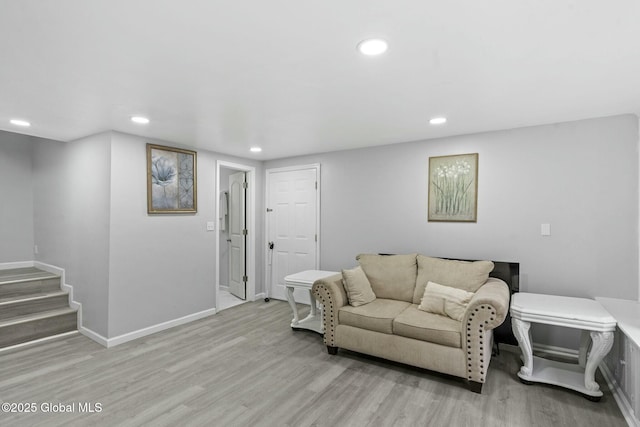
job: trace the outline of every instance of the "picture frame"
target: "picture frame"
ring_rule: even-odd
[[[428,222],[477,222],[478,163],[478,153],[471,153],[467,154],[429,157],[428,206]]]
[[[174,214],[197,213],[197,153],[194,151],[153,144],[147,144],[147,204],[148,214]]]

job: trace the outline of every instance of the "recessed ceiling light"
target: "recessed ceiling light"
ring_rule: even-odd
[[[251,152],[258,153],[262,151],[262,148],[258,147],[251,147],[250,150]]]
[[[142,124],[147,124],[149,123],[149,119],[145,117],[139,116],[133,116],[132,118],[131,116],[131,121],[135,123]]]
[[[437,117],[430,119],[429,123],[433,125],[443,124],[447,122],[447,121],[446,117]]]
[[[27,121],[19,119],[12,119],[11,118],[10,123],[17,126],[27,127],[31,126],[31,123]]]
[[[379,55],[383,53],[388,49],[388,45],[386,41],[381,39],[368,39],[360,42],[357,46],[358,51],[367,56],[372,56]]]

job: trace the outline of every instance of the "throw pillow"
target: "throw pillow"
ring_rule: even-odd
[[[474,293],[465,291],[461,289],[445,286],[433,282],[429,282],[425,288],[424,295],[418,308],[424,311],[447,316],[455,320],[461,321],[468,305]]]
[[[355,307],[367,304],[375,300],[376,296],[371,287],[369,280],[360,266],[349,270],[342,270],[343,282],[348,298],[349,304]]]

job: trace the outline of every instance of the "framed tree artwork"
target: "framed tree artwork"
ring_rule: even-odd
[[[197,153],[193,151],[151,144],[147,144],[147,196],[148,214],[155,214],[197,213]]]
[[[433,157],[429,157],[428,221],[467,222],[477,222],[478,159],[478,153],[467,154]]]

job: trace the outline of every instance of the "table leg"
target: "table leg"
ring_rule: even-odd
[[[585,368],[586,364],[587,357],[591,343],[591,339],[589,331],[586,330],[582,330],[581,335],[579,350],[579,366]]]
[[[297,306],[294,299],[294,287],[287,286],[287,291],[286,295],[294,316],[292,322],[292,326],[297,325],[299,321],[298,312]]]
[[[594,380],[595,371],[603,359],[610,350],[613,344],[614,336],[613,332],[598,332],[592,331],[590,334],[592,342],[591,350],[586,362],[585,373],[585,387],[590,391],[595,392],[599,391],[599,384]]]
[[[316,315],[316,302],[315,298],[311,289],[309,289],[310,305],[310,317],[315,317]]]
[[[323,305],[317,306],[317,302],[315,298],[311,289],[309,291],[310,300],[310,304],[311,308],[309,317],[319,322],[319,328],[315,329],[318,332],[322,334],[324,333]]]
[[[518,373],[519,377],[526,379],[532,375],[533,371],[533,359],[530,335],[529,331],[530,327],[530,323],[519,319],[512,318],[512,329],[521,350],[523,358],[523,365]]]

